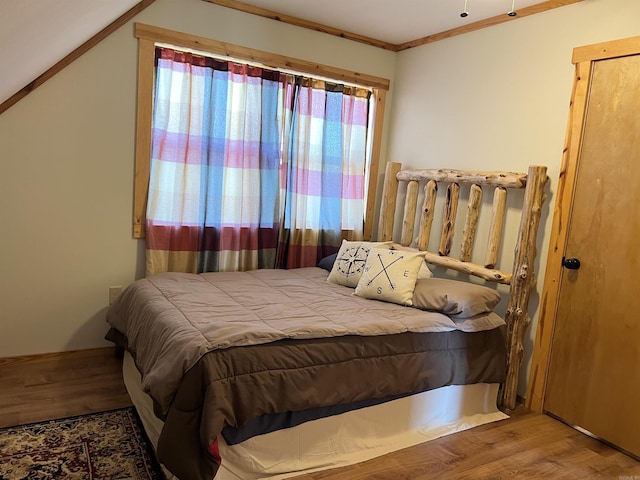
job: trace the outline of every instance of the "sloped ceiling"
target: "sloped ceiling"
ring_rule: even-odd
[[[3,61],[2,73],[0,77],[0,103],[21,89],[135,5],[140,0],[0,0],[0,57]]]
[[[263,9],[374,39],[394,46],[457,28],[462,28],[497,18],[501,21],[518,17],[506,17],[514,4],[516,11],[529,7],[545,4],[547,9],[581,0],[493,0],[242,0],[205,0],[213,3],[234,8],[244,5],[255,10]],[[0,104],[24,88],[58,62],[136,5],[153,3],[152,0],[39,0],[0,0],[0,55],[4,65],[0,79]],[[468,16],[459,15],[466,9]]]

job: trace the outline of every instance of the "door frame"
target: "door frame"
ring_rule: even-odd
[[[631,55],[640,54],[640,36],[578,47],[573,50],[572,62],[575,66],[575,75],[558,184],[547,259],[538,325],[534,345],[525,406],[536,412],[543,412],[546,386],[561,283],[563,272],[562,261],[567,243],[569,222],[571,217],[576,179],[582,144],[583,129],[588,101],[590,82],[594,61]]]

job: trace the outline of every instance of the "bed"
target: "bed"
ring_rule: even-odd
[[[335,257],[325,259],[322,266],[299,269],[195,274],[166,273],[133,282],[107,311],[108,338],[125,349],[124,380],[160,459],[170,474],[182,479],[248,480],[254,478],[292,478],[302,473],[355,463],[471,426],[505,418],[496,405],[513,409],[524,334],[529,323],[528,304],[536,252],[535,240],[547,178],[545,167],[532,166],[527,174],[446,170],[402,170],[398,163],[387,164],[376,242],[344,242]],[[501,270],[495,267],[502,242],[507,189],[523,189],[522,208],[512,270]],[[469,281],[433,278],[424,261],[433,267],[510,286],[504,318],[492,311],[502,299],[497,290]],[[485,190],[493,191],[486,256],[482,264],[471,262]],[[443,201],[441,234],[436,253],[428,250],[437,201]],[[463,230],[455,229],[461,190],[469,195]],[[454,237],[462,233],[459,257],[450,255]],[[403,210],[396,208],[399,193],[405,197]],[[445,194],[437,195],[438,183],[446,184]]]

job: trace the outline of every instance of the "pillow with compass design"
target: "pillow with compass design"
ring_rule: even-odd
[[[370,251],[373,247],[382,248],[389,248],[392,242],[383,242],[351,241],[343,240],[341,246],[327,280],[332,283],[350,287],[356,287],[360,278]]]
[[[389,250],[374,248],[369,254],[361,277],[354,292],[357,296],[410,306],[412,305],[413,294],[420,268],[424,261],[424,252],[412,252],[400,250]]]

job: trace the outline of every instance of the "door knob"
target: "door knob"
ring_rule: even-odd
[[[568,269],[572,270],[576,270],[580,268],[581,264],[580,260],[576,258],[566,258],[568,259],[563,258],[562,261],[562,266]]]

